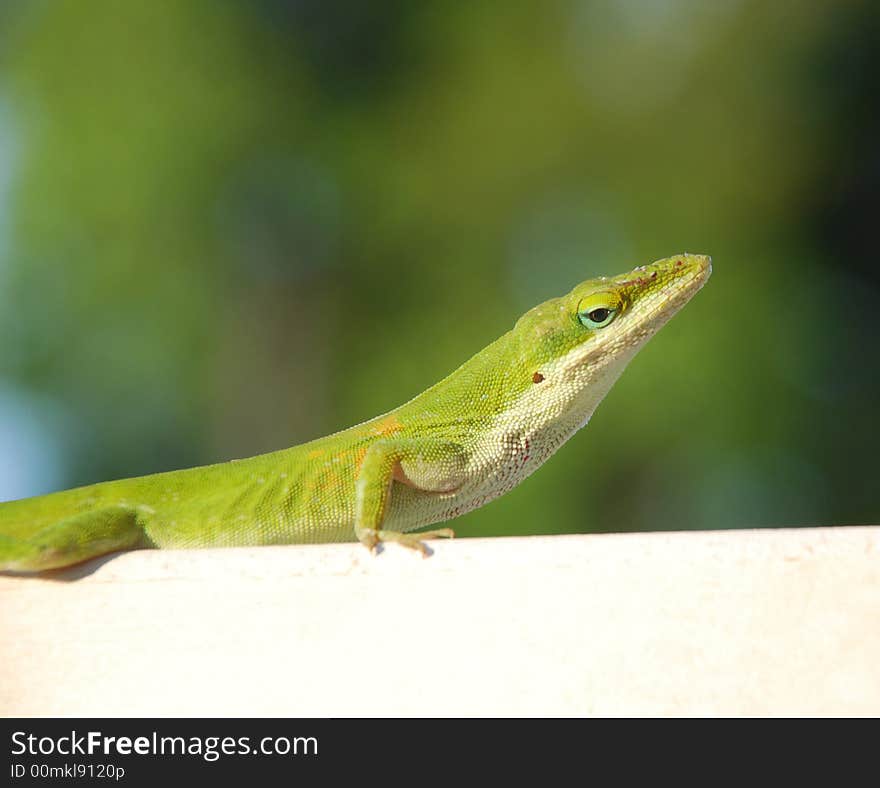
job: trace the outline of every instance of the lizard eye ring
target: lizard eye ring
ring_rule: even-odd
[[[605,324],[609,319],[612,313],[611,309],[605,308],[598,308],[589,312],[587,315],[588,320],[592,323],[599,325]]]
[[[607,303],[596,303],[595,299],[585,298],[579,306],[577,316],[580,323],[585,327],[591,329],[595,329],[604,328],[612,322],[618,313],[618,307]]]

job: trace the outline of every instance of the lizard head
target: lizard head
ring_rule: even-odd
[[[683,254],[667,258],[614,277],[599,277],[582,282],[565,295],[540,304],[524,314],[508,332],[464,364],[451,375],[412,401],[415,412],[426,413],[425,400],[432,403],[427,412],[434,414],[437,396],[456,404],[466,403],[468,413],[475,418],[500,419],[500,429],[559,424],[558,434],[584,424],[637,351],[702,287],[712,271],[709,256]]]
[[[533,383],[564,389],[565,399],[579,398],[580,392],[587,391],[590,402],[598,403],[634,355],[705,283],[711,272],[711,258],[704,255],[682,254],[645,265],[623,275],[590,279],[578,285],[566,295],[543,303],[526,313],[517,323],[513,331],[522,354],[519,359],[534,367]]]

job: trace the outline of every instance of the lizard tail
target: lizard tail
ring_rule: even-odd
[[[44,527],[31,534],[13,536],[0,533],[0,571],[35,572],[67,566],[115,551],[152,546],[143,529],[134,510],[120,506],[116,506],[79,514],[59,520]]]

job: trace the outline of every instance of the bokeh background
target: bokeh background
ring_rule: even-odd
[[[710,253],[716,266],[708,286],[637,358],[583,431],[523,486],[456,524],[461,535],[875,523],[880,521],[878,438],[880,271],[875,230],[880,182],[880,7],[877,3],[644,0],[498,2],[361,2],[334,0],[2,0],[0,7],[0,501],[75,485],[256,454],[301,442],[383,413],[433,383],[512,325],[522,311],[592,275],[616,273],[682,251]]]

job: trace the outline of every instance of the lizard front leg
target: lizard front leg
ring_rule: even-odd
[[[363,460],[356,479],[355,532],[361,543],[372,550],[380,542],[395,542],[428,555],[429,551],[421,540],[442,537],[454,537],[454,532],[449,527],[425,532],[410,534],[383,529],[382,524],[387,513],[394,481],[428,492],[440,493],[453,491],[463,484],[466,458],[460,446],[455,443],[397,438],[388,438],[377,441],[370,446]]]

